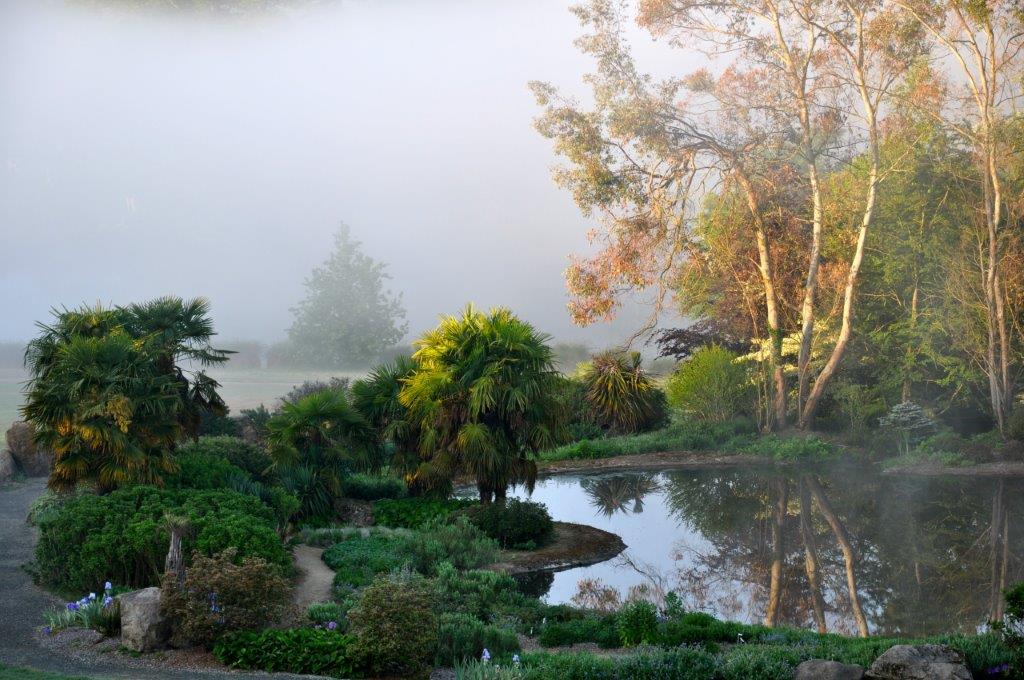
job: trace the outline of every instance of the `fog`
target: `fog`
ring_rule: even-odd
[[[221,337],[273,340],[283,337],[307,271],[326,256],[336,224],[346,221],[369,254],[390,264],[393,289],[403,292],[412,337],[467,303],[508,306],[555,337],[599,346],[624,337],[647,315],[642,305],[630,306],[614,324],[580,330],[568,320],[563,272],[571,252],[586,252],[589,223],[549,176],[556,159],[549,143],[531,128],[538,110],[526,86],[529,79],[547,80],[582,94],[581,76],[592,67],[571,42],[581,32],[567,0],[358,0],[236,17],[126,13],[91,6],[29,1],[6,3],[0,10],[0,282],[0,339],[25,340],[51,307],[89,302],[122,303],[168,294],[208,297]],[[670,63],[643,33],[634,32],[637,46]]]

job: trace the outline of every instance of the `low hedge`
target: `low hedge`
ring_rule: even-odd
[[[259,632],[242,632],[225,636],[214,646],[213,653],[217,659],[229,667],[247,670],[353,677],[357,677],[357,665],[351,652],[352,637],[333,631],[312,628],[272,629]]]
[[[106,580],[136,588],[158,585],[169,543],[165,514],[188,517],[193,530],[183,543],[183,553],[190,556],[194,550],[208,556],[236,547],[238,560],[251,556],[259,557],[286,570],[290,569],[291,559],[275,531],[275,519],[271,510],[257,498],[232,491],[161,490],[150,486],[138,486],[118,490],[103,496],[86,494],[73,498],[39,523],[40,534],[32,570],[37,580],[62,592],[98,592]]]

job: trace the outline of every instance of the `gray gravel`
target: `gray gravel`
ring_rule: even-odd
[[[32,479],[26,481],[0,485],[0,662],[14,666],[95,678],[151,678],[159,680],[188,680],[192,678],[239,680],[246,678],[279,679],[315,677],[283,674],[250,673],[191,668],[161,668],[158,657],[133,658],[119,653],[108,643],[94,646],[83,643],[81,632],[71,632],[68,645],[56,644],[52,639],[41,642],[42,611],[63,604],[59,599],[37,587],[22,567],[32,558],[36,537],[36,531],[24,522],[29,506],[45,489],[45,479]]]

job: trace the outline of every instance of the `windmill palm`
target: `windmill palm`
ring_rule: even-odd
[[[35,441],[54,452],[54,465],[49,484],[54,490],[70,490],[82,482],[93,483],[101,493],[132,483],[161,483],[163,473],[173,471],[174,465],[170,452],[181,431],[176,415],[179,404],[173,380],[156,371],[147,346],[118,329],[106,334],[69,336],[69,340],[35,349],[48,353],[44,370],[30,382],[23,414],[35,427]]]
[[[351,407],[340,390],[326,390],[311,394],[294,402],[285,402],[280,413],[267,422],[269,453],[285,487],[300,498],[300,516],[306,519],[328,520],[333,512],[333,500],[341,495],[341,481],[352,468],[367,468],[378,458],[375,434],[364,418]]]
[[[446,316],[437,327],[418,340],[414,356],[419,367],[404,381],[399,398],[420,430],[419,446],[423,476],[448,479],[462,473],[474,477],[482,502],[505,498],[509,486],[523,482],[531,490],[536,478],[535,452],[563,442],[566,429],[562,406],[556,398],[556,372],[547,336],[500,307],[484,315],[469,305],[460,317]]]

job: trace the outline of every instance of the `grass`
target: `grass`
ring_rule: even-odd
[[[738,419],[721,423],[711,423],[692,421],[681,421],[651,432],[584,440],[540,453],[540,459],[550,461],[582,459],[597,459],[620,455],[629,455],[673,451],[695,451],[718,450],[740,451],[744,447],[750,445],[756,438],[756,426],[749,420]]]
[[[924,464],[942,467],[961,467],[972,464],[972,461],[959,452],[943,451],[932,451],[916,449],[896,457],[888,459],[883,462],[883,467],[887,469],[909,466],[916,466]]]
[[[0,680],[88,680],[83,676],[72,676],[60,674],[38,671],[20,667],[13,667],[0,663]]]

